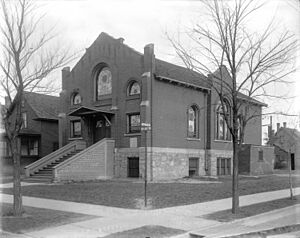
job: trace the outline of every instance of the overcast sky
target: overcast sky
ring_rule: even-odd
[[[105,32],[116,38],[121,37],[125,39],[124,43],[140,52],[143,52],[143,47],[149,43],[154,43],[156,57],[173,63],[180,63],[175,53],[166,37],[165,32],[172,34],[187,26],[191,26],[196,23],[202,22],[205,16],[199,0],[110,0],[106,1],[100,0],[40,0],[36,3],[41,6],[40,11],[46,13],[46,27],[56,25],[56,29],[60,34],[60,42],[62,45],[71,46],[74,51],[81,51],[83,53],[85,48],[89,47],[101,32]],[[276,22],[278,22],[278,30],[283,29],[289,29],[299,37],[300,33],[300,10],[296,0],[266,0],[267,4],[253,17],[253,21],[249,22],[252,29],[256,30],[266,25],[274,17]],[[294,86],[289,88],[289,94],[298,97],[283,106],[282,102],[278,108],[278,103],[270,102],[269,104],[275,111],[280,108],[284,108],[291,113],[300,113],[300,77],[298,76],[297,81]],[[56,72],[53,77],[60,82],[60,72]],[[275,116],[274,122],[280,119]]]

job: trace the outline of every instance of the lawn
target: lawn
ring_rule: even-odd
[[[18,218],[11,216],[12,212],[12,205],[10,204],[2,203],[0,211],[1,227],[2,231],[7,231],[12,233],[21,234],[27,232],[35,231],[40,230],[47,228],[86,220],[96,218],[95,216],[92,216],[74,213],[58,211],[38,208],[28,207],[25,206],[24,209],[25,212],[23,216]]]
[[[139,238],[143,237],[148,238],[165,238],[185,233],[185,231],[166,227],[160,226],[144,226],[142,227],[126,231],[116,233],[103,237],[106,238],[129,238],[127,237],[134,238]]]
[[[252,216],[282,208],[294,205],[300,203],[300,196],[295,196],[293,200],[289,198],[280,199],[267,202],[260,203],[247,206],[241,207],[238,214],[232,214],[231,209],[221,211],[209,214],[203,216],[203,218],[207,219],[216,220],[222,222],[228,222],[232,221],[236,219],[240,219]]]
[[[120,181],[115,180],[111,181],[99,181],[81,182],[62,184],[43,185],[27,186],[22,188],[22,195],[29,196],[87,203],[117,207],[130,208],[138,208],[143,200],[144,192],[144,185],[142,182],[128,181]],[[150,183],[148,187],[148,194],[152,208],[160,208],[190,204],[231,197],[231,181],[230,177],[226,177],[215,180],[220,183],[196,183],[198,184],[173,182],[174,183]],[[284,189],[289,187],[288,177],[281,177],[274,175],[257,177],[241,177],[240,182],[240,195],[244,195],[268,191]],[[3,193],[12,193],[12,189],[3,189]],[[296,186],[297,180],[293,181]]]

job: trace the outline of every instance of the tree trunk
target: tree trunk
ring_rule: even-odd
[[[21,170],[20,161],[20,150],[21,152],[20,143],[20,139],[19,137],[15,137],[12,141],[12,152],[14,169],[13,170],[13,190],[14,202],[13,206],[14,210],[14,216],[18,217],[22,216],[23,209],[22,206],[21,184],[21,178],[20,174]]]
[[[238,145],[236,140],[234,138],[233,143],[233,166],[232,185],[232,212],[233,214],[237,214],[239,210],[239,198],[238,179]]]

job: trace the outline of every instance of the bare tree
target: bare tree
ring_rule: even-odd
[[[233,156],[232,203],[232,212],[237,214],[239,207],[238,170],[238,153],[240,145],[243,143],[244,131],[247,123],[257,117],[261,117],[261,110],[252,111],[251,107],[255,102],[254,98],[268,97],[281,99],[282,95],[275,95],[269,92],[269,86],[275,83],[280,83],[285,84],[289,82],[286,77],[295,71],[294,66],[295,55],[294,54],[297,44],[293,34],[287,31],[283,32],[279,35],[275,33],[272,22],[261,33],[257,32],[252,33],[246,26],[246,23],[262,5],[254,1],[234,0],[230,1],[204,0],[203,3],[208,11],[209,25],[198,24],[184,35],[189,41],[192,46],[189,47],[181,42],[182,33],[177,38],[167,35],[176,51],[177,55],[182,59],[187,68],[200,73],[210,75],[212,82],[212,87],[218,95],[222,105],[224,118],[232,138]],[[227,112],[225,100],[230,101],[230,113]],[[224,67],[229,70],[223,70]]]
[[[54,36],[51,31],[43,32],[40,26],[43,16],[37,16],[36,7],[33,2],[26,0],[7,1],[1,0],[1,15],[3,23],[1,26],[1,35],[2,57],[0,63],[1,75],[0,82],[2,87],[9,102],[4,111],[3,120],[4,121],[8,145],[13,157],[14,173],[13,178],[14,184],[13,188],[14,202],[14,216],[21,216],[23,210],[22,205],[21,185],[20,176],[20,140],[19,135],[22,125],[22,104],[24,91],[49,91],[51,83],[44,83],[47,76],[54,70],[62,66],[71,59],[67,50],[62,50],[49,44],[53,40]]]

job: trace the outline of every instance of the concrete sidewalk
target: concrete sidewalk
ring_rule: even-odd
[[[235,236],[243,234],[253,233],[266,230],[270,230],[279,227],[289,226],[291,225],[300,224],[300,204],[272,211],[249,217],[226,223],[214,226],[208,228],[190,232],[195,237],[201,237],[205,236],[205,238],[222,237],[226,237]]]
[[[195,231],[196,235],[204,232],[208,235],[217,229],[226,227],[229,225],[215,221],[199,218],[200,216],[214,212],[231,208],[231,198],[224,199],[201,203],[175,207],[151,210],[140,210],[119,208],[96,205],[80,203],[62,201],[50,199],[36,198],[23,196],[23,204],[27,206],[57,210],[99,216],[99,218],[46,229],[44,230],[26,233],[27,236],[40,238],[45,237],[78,237],[91,238],[102,237],[114,233],[137,228],[149,225],[156,225],[188,231]],[[274,191],[248,195],[240,197],[240,205],[244,206],[262,202],[271,201],[289,196],[289,189]],[[4,194],[0,194],[1,201],[7,203],[12,203],[13,200],[11,195]],[[264,221],[269,221],[270,213],[265,216],[261,216],[261,220],[258,224],[264,224]],[[245,231],[249,230],[249,226],[243,226],[245,223],[237,223],[230,228],[235,228],[238,224],[245,228]],[[294,190],[296,196],[300,193],[300,187]],[[255,227],[264,228],[260,226],[254,225],[250,227]],[[257,217],[254,221],[259,221]],[[270,225],[275,224],[271,222]]]

